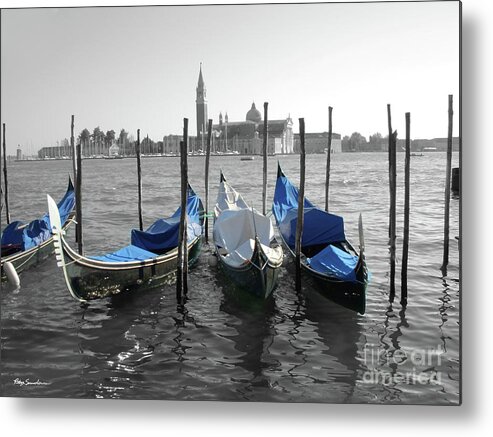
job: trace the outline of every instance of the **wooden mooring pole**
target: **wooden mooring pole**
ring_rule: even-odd
[[[74,183],[75,183],[77,176],[77,166],[76,153],[74,135],[74,115],[72,115],[71,118],[71,131],[70,144],[70,148],[72,156],[73,175],[73,179]]]
[[[298,200],[298,210],[295,245],[295,288],[297,292],[301,291],[301,249],[304,215],[304,197],[305,175],[305,127],[304,118],[299,118],[300,142],[300,180]]]
[[[3,162],[4,184],[4,202],[6,217],[6,223],[10,225],[10,214],[9,210],[8,191],[8,183],[7,166],[6,143],[5,135],[6,131],[5,123],[3,123],[3,139],[2,143],[3,155]]]
[[[396,270],[395,266],[396,262],[396,183],[397,178],[396,165],[396,152],[397,132],[392,132],[391,115],[391,109],[390,105],[387,105],[388,115],[389,137],[389,177],[390,199],[389,229],[390,247],[390,301],[393,301],[395,294],[395,274]]]
[[[388,162],[389,166],[388,170],[389,180],[389,192],[391,197],[391,190],[392,168],[392,134],[391,109],[391,105],[387,104],[388,128]],[[390,240],[391,234],[391,221],[392,223],[391,214],[391,200],[390,198],[389,217],[389,230],[388,232]]]
[[[448,95],[448,130],[447,153],[446,173],[445,192],[445,206],[444,229],[444,244],[443,259],[441,269],[444,275],[448,264],[449,256],[449,224],[450,202],[451,171],[452,155],[452,144],[453,122],[453,95]]]
[[[327,157],[326,170],[325,193],[325,211],[328,212],[329,198],[329,191],[330,175],[331,155],[332,133],[332,112],[333,108],[329,106],[328,109],[328,142]]]
[[[405,185],[404,208],[404,223],[403,246],[402,258],[401,279],[401,305],[406,307],[408,294],[407,283],[408,253],[409,249],[409,232],[410,210],[410,151],[411,147],[410,134],[410,113],[405,113],[406,133],[405,158]]]
[[[262,211],[264,216],[266,213],[266,202],[267,180],[267,157],[268,149],[267,151],[268,145],[268,102],[264,102],[264,115],[263,138],[263,184],[262,197],[263,207]]]
[[[3,159],[3,149],[4,148],[0,147],[0,216],[3,212],[4,203],[3,192],[3,185],[2,181],[1,170]],[[0,223],[2,223],[1,216],[0,218]]]
[[[76,241],[78,245],[78,253],[83,256],[82,219],[82,194],[81,196],[82,188],[81,186],[82,182],[82,158],[81,139],[78,143],[76,147],[77,163],[77,167],[75,187],[76,207]]]
[[[139,225],[139,229],[143,232],[143,227],[142,204],[142,190],[141,161],[140,138],[140,129],[137,129],[137,140],[135,148],[136,155],[137,161],[137,168],[138,190],[138,205]]]
[[[177,280],[177,300],[181,302],[182,298],[187,294],[188,257],[187,244],[187,214],[186,216],[188,181],[187,154],[188,150],[188,119],[184,117],[183,141],[180,142],[181,182],[181,205],[179,231],[178,242]]]
[[[77,153],[75,145],[74,132],[74,115],[72,115],[71,118],[71,127],[70,148],[72,156],[73,178],[74,185],[75,184],[77,184]],[[75,241],[77,244],[78,242],[78,237],[77,226],[76,224]],[[76,201],[77,203],[77,198]]]
[[[209,118],[208,122],[208,126],[207,139],[206,149],[205,172],[205,218],[204,222],[205,230],[205,241],[208,242],[208,232],[209,224],[208,220],[209,208],[208,210],[209,204],[209,196],[208,198],[209,190],[209,174],[210,156],[211,146],[212,128],[212,124],[213,120]]]

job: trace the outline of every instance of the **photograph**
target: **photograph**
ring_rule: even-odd
[[[293,404],[342,404],[460,406],[462,402],[462,3],[458,1],[376,2],[226,4],[3,6],[1,10],[1,351],[0,397],[11,398],[118,399],[132,401],[200,401]]]

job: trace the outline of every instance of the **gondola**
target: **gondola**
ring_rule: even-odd
[[[54,250],[49,217],[46,213],[43,217],[34,220],[27,224],[19,221],[15,221],[11,223],[3,230],[1,238],[1,281],[8,280],[8,275],[7,270],[13,268],[16,275],[30,267],[38,264],[47,258]],[[74,187],[70,178],[68,186],[65,194],[56,207],[65,231],[71,223],[74,216],[75,194]]]
[[[60,221],[53,200],[48,195],[48,202],[55,243],[55,251],[59,267],[62,267],[67,287],[72,297],[81,302],[113,296],[124,292],[144,290],[172,283],[176,278],[180,208],[170,217],[157,220],[145,231],[133,229],[131,233],[131,244],[116,251],[99,256],[81,256],[68,245],[60,228]],[[204,217],[202,202],[189,185],[187,203],[187,243],[190,267],[196,262],[200,254],[202,230]]]
[[[364,243],[361,219],[360,215],[360,251],[359,255],[345,237],[343,217],[326,212],[315,206],[305,197],[304,202],[304,218],[301,247],[301,264],[302,270],[308,273],[315,281],[322,293],[332,300],[346,307],[364,314],[366,302],[366,289],[369,275],[364,256]],[[298,210],[298,190],[283,173],[279,164],[273,203],[273,212],[282,241],[290,253],[295,257],[295,241]]]
[[[270,219],[247,205],[240,194],[235,191],[227,182],[223,174],[221,173],[219,193],[214,210],[214,218],[213,237],[215,248],[215,254],[221,267],[232,281],[241,288],[261,298],[267,298],[276,286],[279,270],[282,264],[283,256],[282,248],[275,238],[273,226]]]

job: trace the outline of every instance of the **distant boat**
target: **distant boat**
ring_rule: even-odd
[[[17,221],[11,223],[3,230],[1,238],[1,281],[8,279],[4,270],[4,264],[8,262],[11,263],[17,274],[31,266],[37,264],[48,257],[52,253],[54,249],[49,217],[47,213],[40,219],[34,220],[27,224]],[[75,191],[70,177],[67,191],[56,207],[64,230],[70,225],[74,216],[75,196]]]
[[[369,275],[364,256],[364,241],[361,221],[360,217],[360,251],[359,255],[346,239],[345,235],[343,218],[339,216],[326,212],[315,206],[305,197],[304,204],[304,220],[301,246],[301,268],[305,271],[322,286],[322,293],[335,302],[363,314],[365,313],[366,289]],[[273,203],[273,212],[279,231],[282,240],[293,257],[295,256],[295,240],[298,210],[298,190],[283,173],[279,165]]]
[[[254,160],[254,156],[241,156],[240,160],[243,161],[250,161]]]
[[[257,297],[267,298],[276,286],[279,272],[283,259],[283,249],[276,240],[272,223],[269,218],[247,205],[240,194],[235,191],[227,182],[221,172],[219,193],[214,211],[215,220],[213,230],[213,235],[217,259],[226,274],[239,286]]]
[[[66,285],[72,297],[81,302],[112,296],[122,292],[153,288],[173,281],[177,268],[179,222],[181,207],[170,217],[158,220],[145,231],[131,230],[131,244],[116,251],[98,256],[88,256],[80,255],[69,246],[60,230],[60,220],[56,206],[52,198],[48,196],[49,213],[55,242],[55,251],[59,267],[63,268]],[[201,201],[189,185],[188,191],[187,218],[189,265],[193,265],[197,260],[200,253],[203,221],[203,207]]]

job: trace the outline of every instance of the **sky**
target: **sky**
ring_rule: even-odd
[[[229,121],[243,121],[253,101],[259,109],[268,101],[270,119],[293,118],[295,132],[299,131],[298,118],[304,117],[307,133],[328,131],[328,105],[333,107],[333,130],[346,136],[356,131],[367,137],[377,132],[387,135],[387,104],[391,104],[394,129],[403,137],[405,130],[405,112],[411,112],[411,138],[447,137],[448,94],[454,94],[454,135],[458,136],[459,91],[459,1],[421,2],[176,6],[3,9],[1,16],[1,121],[6,124],[7,153],[12,155],[19,144],[25,154],[34,154],[40,148],[70,137],[70,118],[74,113],[76,136],[83,128],[121,131],[122,127],[135,137],[137,128],[156,141],[168,134],[182,134],[183,118],[189,118],[190,135],[195,135],[196,118],[195,109],[196,87],[201,62],[207,93],[209,117],[218,122],[219,112],[228,113]]]

